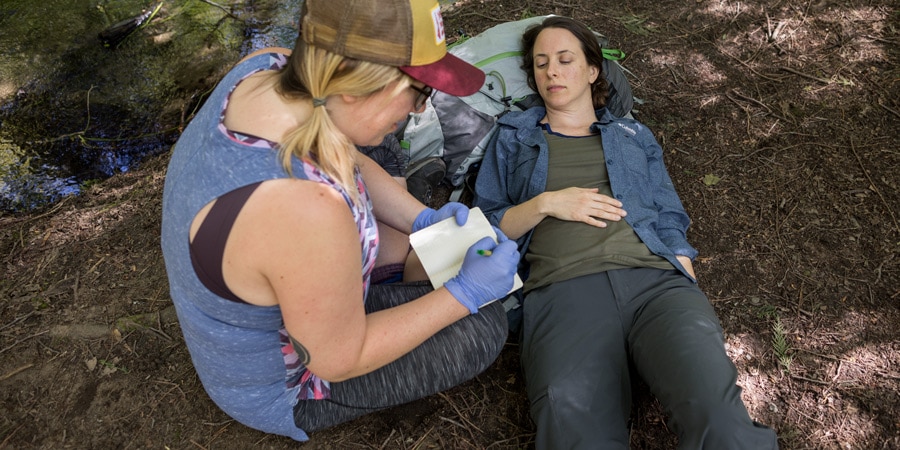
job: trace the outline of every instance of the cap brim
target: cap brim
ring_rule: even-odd
[[[399,69],[416,80],[420,81],[433,88],[448,94],[456,96],[467,96],[475,93],[483,86],[485,79],[484,72],[465,61],[448,52],[443,58],[434,63],[421,66],[401,66]]]

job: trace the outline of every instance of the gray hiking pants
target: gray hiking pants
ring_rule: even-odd
[[[294,419],[297,426],[309,433],[336,425],[375,411],[414,401],[450,388],[472,379],[494,362],[504,345],[508,334],[506,315],[501,302],[495,302],[480,309],[478,313],[466,317],[443,329],[422,344],[394,362],[367,374],[341,382],[331,384],[331,398],[321,400],[300,400],[294,409]],[[429,282],[418,284],[401,284],[371,285],[366,304],[367,313],[399,305],[421,296],[433,290]]]
[[[534,290],[525,296],[521,356],[533,418],[537,426],[536,449],[627,449],[629,445],[628,421],[632,395],[630,366],[646,383],[665,409],[670,418],[669,427],[678,434],[680,449],[776,449],[777,441],[774,431],[752,422],[740,397],[741,390],[736,384],[736,368],[725,352],[723,335],[717,317],[707,298],[694,283],[674,270],[634,268],[583,276]]]

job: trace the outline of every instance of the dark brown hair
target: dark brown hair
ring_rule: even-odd
[[[545,19],[539,24],[531,26],[524,32],[522,40],[524,54],[522,68],[526,71],[528,86],[537,91],[534,73],[534,60],[533,53],[535,42],[541,31],[550,28],[556,28],[568,30],[581,42],[581,46],[586,58],[588,65],[597,67],[599,73],[597,79],[591,84],[592,101],[595,109],[599,109],[605,106],[609,94],[608,83],[603,72],[603,55],[596,35],[585,25],[571,18],[559,16],[553,16]]]

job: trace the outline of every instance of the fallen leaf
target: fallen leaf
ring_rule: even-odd
[[[715,175],[711,174],[708,174],[703,177],[703,183],[708,186],[712,186],[716,184],[720,181],[721,181],[721,178]]]

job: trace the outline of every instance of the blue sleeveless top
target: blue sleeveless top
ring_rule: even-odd
[[[199,210],[211,201],[226,193],[253,183],[287,177],[278,157],[277,145],[265,140],[240,136],[227,130],[222,123],[230,94],[241,80],[259,71],[279,69],[286,63],[285,55],[272,53],[256,56],[238,65],[224,77],[176,143],[169,164],[164,187],[161,243],[172,297],[186,343],[199,378],[211,399],[230,416],[249,427],[303,441],[308,439],[306,433],[294,424],[293,408],[299,399],[325,399],[331,394],[328,382],[319,379],[301,364],[289,341],[279,306],[262,307],[225,299],[207,289],[194,272],[189,251],[189,232],[191,223]],[[307,162],[294,158],[292,164],[294,177],[320,182],[338,191],[345,200],[357,224],[362,252],[362,279],[366,293],[378,249],[378,233],[370,199],[358,171],[356,177],[360,205],[356,204],[340,184]]]

